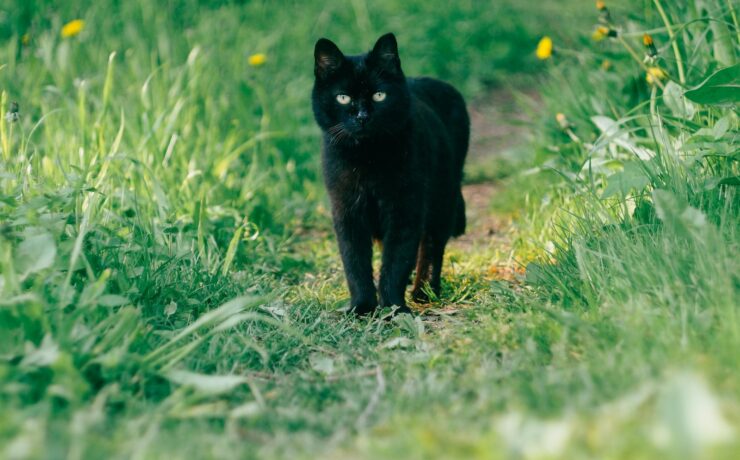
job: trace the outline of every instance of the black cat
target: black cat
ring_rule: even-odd
[[[461,235],[465,229],[465,207],[461,191],[462,172],[469,141],[469,119],[463,98],[451,85],[429,78],[406,78],[402,72],[395,36],[387,33],[377,41],[372,51],[364,55],[345,56],[333,42],[322,37],[315,45],[315,82],[312,97],[314,115],[323,132],[323,171],[332,206],[333,220],[350,293],[352,310],[361,315],[374,311],[378,305],[372,267],[372,239],[379,240],[382,248],[382,265],[379,283],[380,306],[400,306],[399,312],[410,312],[405,301],[405,288],[416,261],[416,274],[412,294],[415,301],[429,301],[423,289],[427,281],[435,294],[439,296],[441,271],[445,246],[450,237]]]

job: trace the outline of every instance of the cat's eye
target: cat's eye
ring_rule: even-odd
[[[380,92],[375,92],[372,97],[374,101],[378,102],[382,102],[386,97],[386,93],[384,92],[382,92],[378,91]]]
[[[342,94],[340,94],[336,96],[337,103],[338,102],[343,105],[344,105],[348,104],[351,100],[351,99],[348,95]]]

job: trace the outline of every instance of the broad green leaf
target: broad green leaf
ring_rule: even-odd
[[[620,138],[626,140],[628,137],[627,133],[626,133],[621,130],[618,122],[608,117],[600,115],[591,117],[591,120],[599,129],[606,137]]]
[[[525,277],[525,281],[530,284],[536,284],[544,282],[546,279],[544,266],[539,263],[532,262],[532,263],[527,264],[526,268]]]
[[[163,376],[174,383],[193,388],[201,392],[211,395],[221,394],[230,391],[247,382],[246,378],[242,376],[230,375],[210,375],[190,372],[182,370],[171,370]]]
[[[177,311],[177,307],[178,307],[177,303],[173,301],[172,301],[166,306],[165,307],[164,312],[167,317],[168,315],[168,317],[172,315]]]
[[[41,234],[28,237],[20,243],[16,251],[16,267],[22,278],[24,278],[30,274],[50,267],[54,262],[57,250],[55,242],[52,236],[46,232]]]
[[[715,140],[719,140],[728,132],[730,125],[730,115],[727,115],[716,122],[712,129],[712,134]]]
[[[720,70],[710,76],[703,82],[699,86],[684,93],[685,97],[697,103],[708,105],[731,105],[740,103],[740,63]]]
[[[334,373],[335,366],[334,365],[334,360],[330,357],[322,354],[314,353],[309,356],[309,361],[313,370],[322,374],[326,375],[330,375]]]
[[[624,128],[620,122],[605,116],[598,115],[591,117],[591,120],[602,133],[603,139],[610,144],[618,146],[627,151],[633,154],[643,161],[649,160],[655,156],[655,152],[635,144],[630,137],[628,130]],[[594,166],[593,162],[590,167]]]
[[[653,190],[653,200],[655,204],[656,213],[659,219],[665,222],[666,221],[674,218],[679,215],[682,210],[685,209],[686,205],[680,202],[671,192],[660,189]]]
[[[706,216],[699,210],[690,206],[685,200],[680,199],[670,192],[665,190],[657,189],[653,191],[653,198],[657,216],[663,223],[672,228],[683,233],[696,234],[706,227],[707,221]]]
[[[128,298],[118,295],[111,294],[107,294],[100,297],[97,302],[99,306],[110,307],[114,307],[131,304]]]
[[[258,415],[262,412],[262,408],[260,404],[256,401],[250,401],[234,408],[230,411],[229,416],[231,418],[250,418],[254,417]]]
[[[168,414],[171,417],[181,419],[195,419],[202,418],[206,419],[217,418],[223,418],[229,414],[228,404],[224,401],[214,401],[200,404],[177,406],[171,410]]]
[[[708,22],[713,34],[712,45],[714,56],[718,62],[725,66],[732,66],[735,62],[735,51],[731,32],[726,22],[722,20],[712,20]]]
[[[636,162],[628,162],[624,164],[624,170],[608,177],[607,182],[607,186],[604,190],[601,197],[602,199],[617,195],[624,197],[633,189],[640,191],[650,184],[650,180],[640,165]]]
[[[682,88],[677,84],[675,82],[669,81],[665,86],[663,93],[663,100],[666,106],[670,109],[674,116],[681,118],[693,118],[695,111],[694,105],[684,97]]]
[[[47,334],[43,339],[40,345],[36,347],[30,342],[26,342],[24,356],[20,364],[23,367],[43,367],[52,365],[57,361],[60,355],[59,347],[57,343],[55,343],[51,336]]]
[[[379,346],[382,349],[408,348],[413,345],[413,341],[406,337],[396,337],[388,340]]]

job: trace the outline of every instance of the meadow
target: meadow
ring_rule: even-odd
[[[335,2],[175,0],[163,1],[3,0],[0,11],[0,458],[733,458],[740,449],[740,321],[738,317],[740,221],[739,8],[730,0],[583,2],[388,0]],[[473,148],[466,169],[470,232],[448,249],[442,295],[412,316],[357,318],[345,314],[348,299],[319,168],[320,136],[310,109],[314,42],[325,35],[351,53],[363,52],[387,30],[397,33],[405,73],[443,78],[463,90],[474,118]]]

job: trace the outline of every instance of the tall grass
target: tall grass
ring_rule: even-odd
[[[602,34],[586,30],[578,47],[556,42],[547,77],[542,79],[541,110],[534,149],[529,157],[536,165],[513,179],[509,189],[527,191],[529,213],[517,224],[519,254],[525,262],[537,248],[547,248],[544,257],[528,266],[527,279],[546,304],[558,306],[548,312],[571,329],[567,341],[585,359],[600,363],[600,373],[591,367],[586,378],[603,377],[597,384],[603,391],[620,378],[608,373],[617,369],[636,385],[629,396],[638,398],[646,388],[636,384],[677,375],[697,375],[715,388],[724,404],[721,412],[693,377],[680,377],[684,402],[661,403],[682,409],[662,409],[676,432],[658,435],[660,423],[643,431],[665,449],[677,457],[724,457],[730,451],[705,448],[719,439],[738,439],[736,402],[740,393],[737,360],[739,322],[737,304],[740,285],[740,265],[738,261],[740,210],[737,190],[740,92],[715,88],[720,74],[730,86],[740,82],[736,13],[731,2],[644,2],[644,9],[607,2],[604,11],[594,11],[594,29],[605,28]],[[679,421],[682,413],[706,410],[694,415],[707,430]],[[729,430],[726,422],[728,415],[736,427]],[[660,78],[647,78],[646,69],[652,72]],[[654,52],[643,43],[655,42]]]
[[[708,89],[716,79],[706,78],[724,67],[736,84],[740,79],[736,58],[740,45],[730,31],[737,27],[729,2],[689,2],[679,5],[655,0],[653,13],[636,23],[614,14],[607,24],[619,37],[599,43],[594,51],[571,51],[554,64],[550,86],[542,94],[548,109],[539,160],[543,171],[556,169],[562,178],[550,192],[550,230],[539,235],[552,241],[548,260],[530,265],[527,278],[552,301],[579,316],[598,317],[603,334],[619,339],[611,344],[637,367],[653,362],[654,369],[690,369],[705,375],[735,401],[740,393],[735,351],[740,344],[737,304],[740,276],[738,258],[740,210],[737,192],[739,123],[736,111],[740,93],[723,100],[719,92]],[[642,30],[651,32],[657,46],[657,55],[636,63],[631,53],[642,48]],[[674,448],[698,455],[696,439],[671,439]],[[645,80],[644,64],[665,70],[660,82]],[[569,62],[576,59],[593,69],[587,72],[570,68]],[[708,97],[695,98],[698,90]]]

